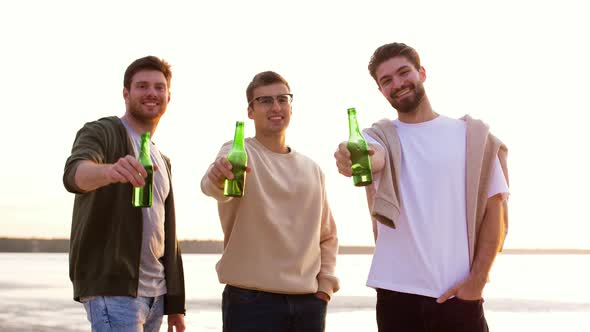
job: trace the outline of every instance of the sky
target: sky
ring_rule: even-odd
[[[379,1],[146,1],[24,1],[0,3],[0,58],[3,68],[0,83],[1,108],[0,237],[69,238],[73,197],[62,185],[63,168],[76,133],[84,123],[104,116],[123,115],[122,83],[124,70],[133,60],[148,55],[160,56],[172,64],[171,102],[152,139],[172,161],[179,239],[223,239],[215,201],[200,192],[200,180],[222,144],[233,138],[235,120],[245,120],[246,136],[254,136],[253,123],[247,119],[245,89],[254,74],[271,69],[286,77],[294,95],[292,120],[286,137],[290,147],[315,159],[326,175],[328,197],[338,228],[341,245],[372,245],[372,231],[364,192],[338,173],[332,156],[339,142],[348,139],[347,107],[356,107],[360,126],[365,127],[382,118],[395,118],[396,114],[382,96],[367,71],[368,58],[379,45],[402,41],[418,50],[427,74],[425,88],[435,111],[453,118],[468,114],[489,124],[493,133],[509,147],[510,222],[506,248],[590,248],[590,218],[586,210],[590,199],[588,107],[587,99],[590,73],[590,49],[586,38],[590,27],[582,1]]]

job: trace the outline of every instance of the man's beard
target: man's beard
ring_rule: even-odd
[[[416,84],[410,84],[403,87],[394,91],[390,95],[390,103],[398,112],[403,113],[411,113],[416,110],[425,95],[425,90],[423,84],[420,82]],[[411,92],[413,91],[413,95],[409,98],[405,97],[404,101],[398,103],[394,97],[396,93],[405,88],[410,88]]]
[[[152,123],[154,119],[160,118],[163,114],[166,108],[166,106],[161,101],[159,106],[160,110],[154,113],[141,110],[143,107],[139,101],[134,101],[129,104],[129,111],[130,115],[138,121],[144,123]]]

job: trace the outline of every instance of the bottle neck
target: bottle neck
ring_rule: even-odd
[[[360,129],[356,118],[356,114],[352,113],[350,114],[349,115],[349,132],[350,136],[354,136],[359,135],[360,137]]]
[[[237,125],[236,123],[236,128],[234,136],[233,145],[234,148],[243,148],[244,146],[244,127],[243,123],[238,123]]]
[[[150,140],[149,136],[146,136],[142,135],[141,140],[141,144],[139,156],[139,159],[143,165],[151,165],[150,150]]]

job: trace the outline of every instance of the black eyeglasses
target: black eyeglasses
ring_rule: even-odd
[[[253,104],[251,103],[256,102],[261,105],[261,106],[270,108],[273,104],[274,106],[275,98],[276,100],[280,106],[287,106],[291,104],[293,99],[293,94],[278,94],[280,95],[270,96],[261,96],[257,97],[250,101],[248,105]]]

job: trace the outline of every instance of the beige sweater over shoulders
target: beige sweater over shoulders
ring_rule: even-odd
[[[273,153],[254,138],[247,138],[245,142],[248,156],[248,164],[253,170],[246,176],[245,195],[240,198],[227,198],[205,175],[201,182],[201,191],[217,200],[220,219],[224,235],[224,252],[216,267],[220,282],[239,287],[286,294],[302,294],[322,291],[331,296],[340,287],[334,273],[338,248],[336,228],[326,197],[323,173],[317,164],[307,157],[292,150],[286,154]],[[218,156],[226,156],[232,144],[231,140],[223,145]]]
[[[489,127],[483,122],[466,115],[460,119],[466,122],[466,216],[470,262],[472,265],[477,244],[477,235],[484,218],[487,200],[488,187],[492,176],[491,172],[494,159],[498,157],[507,183],[508,183],[507,154],[507,148],[500,140],[490,133]],[[382,172],[380,188],[375,191],[373,186],[366,186],[367,197],[373,223],[374,233],[376,228],[376,221],[395,229],[395,222],[400,217],[401,210],[399,195],[401,160],[401,144],[392,120],[384,119],[363,130],[386,148],[385,161],[385,166]],[[504,201],[502,214],[503,226],[503,234],[499,251],[503,246],[503,242],[507,233],[508,225],[508,212],[507,201]]]

